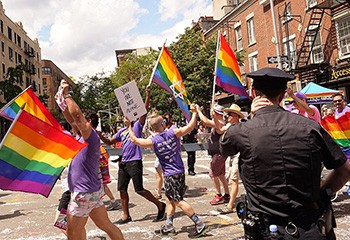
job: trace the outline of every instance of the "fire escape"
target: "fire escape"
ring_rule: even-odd
[[[304,85],[310,82],[324,82],[329,75],[324,73],[328,72],[330,58],[333,52],[334,48],[336,48],[335,25],[333,20],[329,30],[327,39],[324,45],[323,52],[324,60],[320,63],[311,63],[311,56],[317,37],[320,32],[322,20],[326,17],[332,17],[336,13],[350,7],[350,3],[346,0],[326,0],[310,8],[307,13],[309,16],[306,30],[302,38],[303,39],[297,50],[297,57],[292,71],[297,74],[299,74],[299,78]]]

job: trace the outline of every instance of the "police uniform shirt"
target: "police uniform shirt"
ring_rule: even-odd
[[[284,217],[291,217],[307,211],[309,205],[320,200],[320,185],[321,163],[322,161],[327,169],[337,168],[346,162],[346,157],[338,146],[323,128],[315,121],[287,111],[276,105],[263,107],[257,111],[253,119],[231,126],[223,136],[220,143],[221,152],[226,155],[233,155],[240,152],[239,171],[248,196],[248,207],[251,211],[260,212],[273,216]]]

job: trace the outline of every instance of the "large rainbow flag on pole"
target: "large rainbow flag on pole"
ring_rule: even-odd
[[[187,97],[187,93],[183,82],[180,74],[169,52],[165,46],[163,46],[157,62],[154,69],[149,83],[154,82],[167,91],[173,95],[178,106],[181,110],[188,121],[190,121],[191,115],[189,108],[190,102]]]
[[[22,109],[30,114],[55,127],[56,128],[61,129],[60,125],[57,121],[52,115],[45,107],[34,93],[30,87],[27,88],[15,98],[5,105],[0,111],[0,116],[8,119],[12,121],[16,116],[20,109]]]
[[[232,50],[226,41],[223,35],[221,33],[218,39],[218,44],[216,61],[215,72],[215,79],[216,85],[220,86],[226,91],[231,93],[236,94],[244,98],[248,98],[249,96],[245,88],[243,87],[242,82],[240,68],[238,64],[237,60]]]
[[[336,120],[334,116],[326,116],[322,119],[321,123],[323,127],[332,137],[335,141],[342,149],[349,160],[350,158],[350,113],[346,111],[345,115],[342,116],[337,119]]]
[[[55,128],[39,119],[24,111],[20,110],[3,140],[0,147],[0,189],[36,193],[48,197],[53,187],[62,171],[69,163],[72,159],[86,144],[78,142],[71,136],[66,134],[60,130]]]

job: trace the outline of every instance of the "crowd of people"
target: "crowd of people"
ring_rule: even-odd
[[[170,112],[163,115],[155,112],[148,115],[150,137],[144,137],[143,130],[147,122],[147,113],[134,122],[124,117],[124,126],[112,138],[107,138],[96,130],[97,123],[93,115],[84,114],[68,92],[68,83],[61,81],[61,96],[65,99],[67,107],[61,111],[80,141],[88,142],[88,146],[75,157],[67,170],[68,188],[63,192],[68,199],[59,209],[66,208],[68,224],[66,233],[69,239],[86,239],[85,226],[88,217],[112,239],[123,239],[123,235],[119,228],[110,221],[102,200],[105,193],[111,198],[109,210],[118,208],[114,197],[107,185],[110,179],[99,167],[106,167],[106,161],[101,165],[100,141],[110,146],[121,143],[122,152],[117,177],[121,206],[123,214],[117,225],[133,221],[129,211],[129,201],[128,186],[132,179],[135,192],[153,204],[157,210],[155,221],[166,220],[157,233],[164,235],[175,235],[176,231],[173,222],[177,206],[194,222],[195,237],[205,236],[209,229],[195,212],[191,205],[184,197],[187,187],[185,180],[186,173],[181,154],[181,143],[207,143],[210,158],[209,173],[216,194],[208,204],[213,205],[225,204],[217,210],[222,214],[230,214],[236,211],[238,188],[238,179],[242,180],[246,194],[246,201],[241,203],[240,215],[247,239],[267,239],[271,230],[270,226],[275,226],[281,239],[335,239],[334,229],[335,225],[334,217],[329,199],[350,179],[350,165],[341,149],[320,125],[322,117],[318,108],[308,103],[306,95],[299,92],[295,93],[286,83],[295,77],[275,68],[265,68],[248,74],[253,80],[253,98],[249,120],[237,104],[233,103],[227,109],[215,103],[210,112],[210,118],[204,115],[202,108],[195,104],[191,105],[192,118],[186,125],[178,127],[174,124]],[[153,149],[156,157],[155,161],[157,188],[154,194],[143,187],[143,168],[141,147]],[[332,98],[335,110],[333,114],[337,118],[350,111],[346,105],[342,94],[335,94]],[[187,151],[188,176],[195,176],[196,151]],[[286,93],[292,100],[292,107],[287,110],[280,105]],[[323,166],[332,171],[322,184],[320,180]],[[150,100],[150,87],[147,87],[145,105],[147,110]],[[322,227],[315,224],[326,214],[331,217],[324,220]],[[250,224],[256,224],[256,229],[245,226],[250,220]],[[226,172],[228,162],[230,171]],[[164,204],[162,192],[164,190]]]

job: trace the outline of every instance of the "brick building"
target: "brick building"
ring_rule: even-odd
[[[61,80],[63,79],[67,81],[70,85],[74,85],[74,82],[58,67],[50,60],[43,60],[41,61],[42,71],[42,80],[43,94],[48,96],[48,98],[45,104],[49,111],[54,114],[58,114],[59,110],[58,106],[55,101],[54,97],[56,93],[59,86]]]
[[[10,67],[15,67],[21,64],[21,63],[25,65],[25,70],[22,77],[18,85],[23,89],[24,89],[31,85],[33,90],[38,95],[43,95],[42,84],[40,73],[41,50],[37,39],[32,40],[25,31],[21,22],[14,22],[5,15],[5,8],[4,10],[1,0],[0,2],[0,30],[1,48],[2,54],[0,55],[1,67],[1,72],[0,81],[4,79]],[[4,96],[0,94],[0,101],[4,102]]]
[[[246,58],[244,64],[241,68],[242,78],[249,90],[250,80],[245,78],[245,73],[264,67],[272,67],[279,66],[286,71],[296,74],[298,78],[293,83],[294,90],[299,90],[309,82],[314,82],[329,88],[343,90],[348,100],[350,95],[350,1],[344,0],[277,0],[273,1],[267,0],[213,0],[213,21],[216,21],[215,25],[202,33],[205,40],[216,35],[218,31],[224,35],[234,51],[244,54]]]

